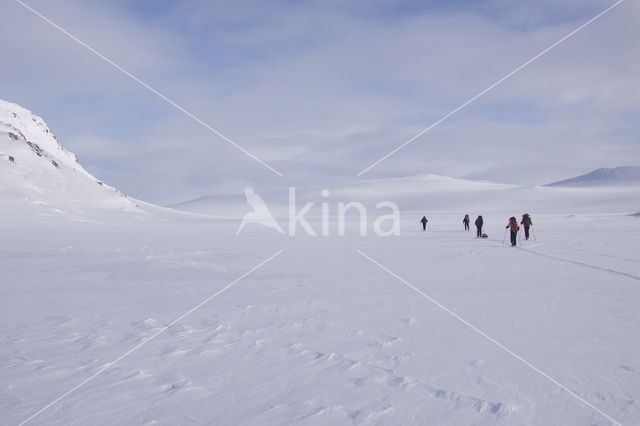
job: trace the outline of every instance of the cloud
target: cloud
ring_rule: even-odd
[[[32,0],[34,7],[282,172],[286,175],[281,179],[17,5],[8,5],[5,14],[12,17],[0,31],[6,43],[5,59],[13,65],[1,68],[2,96],[40,113],[67,148],[77,153],[88,170],[127,193],[161,204],[210,193],[240,191],[245,184],[284,187],[291,183],[320,185],[349,180],[359,171],[589,19],[611,3],[602,1],[526,2],[404,2],[378,1],[355,5],[341,2],[262,2],[236,3],[203,1],[167,2],[50,2]],[[636,28],[640,9],[634,2],[626,2],[371,171],[366,177],[400,176],[422,172],[523,183],[544,183],[604,165],[628,164],[629,158],[639,158],[637,115],[640,104],[640,52]]]

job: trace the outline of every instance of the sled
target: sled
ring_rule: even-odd
[[[488,235],[486,234],[482,234],[481,237],[484,238],[488,238]]]

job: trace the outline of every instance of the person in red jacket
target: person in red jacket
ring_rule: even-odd
[[[517,221],[515,217],[511,217],[506,227],[506,229],[510,229],[510,234],[511,244],[512,246],[516,246],[517,236],[517,234],[519,230],[519,226]]]

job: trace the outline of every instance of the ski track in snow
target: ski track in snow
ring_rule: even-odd
[[[615,274],[636,280],[640,280],[640,276],[634,274],[613,269],[576,260],[564,258],[532,250],[533,248],[545,245],[545,243],[539,243],[535,242],[532,246],[523,246],[522,241],[521,240],[515,248],[530,254],[546,258],[547,259],[562,262],[580,267],[595,269],[596,270],[607,273]],[[640,263],[639,260],[630,259],[622,256],[615,256],[572,247],[553,243],[551,245],[576,251],[589,254],[605,257],[626,262]],[[510,248],[510,244],[494,239],[488,239],[491,241],[502,244],[495,247],[501,247]]]
[[[575,265],[582,267],[589,268],[604,272],[609,273],[620,275],[628,278],[636,280],[640,280],[640,277],[632,274],[608,268],[582,262],[553,256],[535,251],[525,247],[517,247],[519,246],[515,247],[523,251],[534,255],[539,256],[556,261],[562,262]],[[622,259],[621,257],[616,259]]]
[[[584,253],[605,257],[613,259],[621,260],[634,263],[640,263],[640,260],[630,258],[622,256],[615,256],[608,254],[600,253],[595,251],[583,249],[555,243],[550,243],[552,245],[572,250]]]

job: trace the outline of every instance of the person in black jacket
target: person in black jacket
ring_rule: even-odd
[[[423,231],[427,230],[426,229],[426,227],[428,220],[425,215],[424,217],[423,215],[423,218],[419,221],[421,222],[423,227]]]
[[[482,236],[483,219],[481,215],[479,215],[475,221],[475,225],[477,229],[477,238],[481,238]]]
[[[465,214],[465,216],[463,220],[464,227],[467,232],[469,229],[470,219],[468,214]]]
[[[529,234],[530,228],[532,225],[532,221],[530,215],[526,213],[522,216],[522,221],[519,223],[523,225],[525,233],[525,239],[528,240],[529,238]]]

